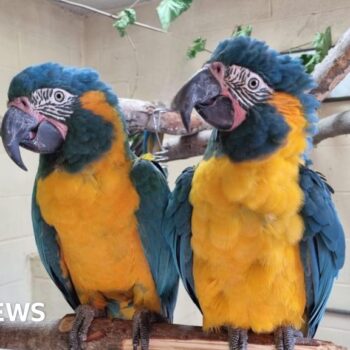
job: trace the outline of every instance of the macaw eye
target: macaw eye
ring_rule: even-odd
[[[55,91],[54,95],[54,99],[58,102],[63,102],[65,97],[63,92],[59,90],[57,91]]]
[[[251,78],[248,82],[248,88],[252,90],[256,90],[259,86],[259,81],[258,79],[253,77],[254,78]]]
[[[69,117],[74,113],[74,107],[77,100],[77,96],[72,94],[69,92],[60,88],[42,88],[34,91],[31,96],[31,102],[34,109],[39,112],[46,116],[55,118],[60,120],[64,120]]]

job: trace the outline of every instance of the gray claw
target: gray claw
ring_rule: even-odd
[[[69,350],[80,350],[84,348],[84,342],[86,341],[89,329],[91,324],[95,317],[102,316],[102,312],[89,305],[79,305],[75,311],[76,313],[72,328],[69,335]]]
[[[155,156],[154,159],[155,161],[160,162],[166,162],[170,159],[167,157],[161,157]]]
[[[168,153],[168,150],[164,149],[165,150],[162,150],[155,152],[155,155],[160,155],[160,156]]]
[[[228,335],[229,349],[232,350],[247,350],[248,342],[248,333],[246,329],[244,329],[228,327]]]
[[[168,155],[167,157],[168,151],[166,150],[161,150],[163,151],[158,151],[153,154],[156,161],[159,162],[167,162],[169,159]]]
[[[293,327],[289,326],[282,326],[277,329],[274,333],[275,341],[275,345],[277,350],[294,350],[295,346],[296,338],[299,337],[300,333],[299,331],[296,331]]]
[[[138,311],[134,314],[133,321],[133,330],[132,334],[133,346],[133,350],[137,350],[140,344],[141,346],[141,350],[149,350],[149,342],[151,326],[153,323],[166,321],[162,316],[157,313],[143,309]]]

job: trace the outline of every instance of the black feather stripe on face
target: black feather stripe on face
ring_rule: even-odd
[[[38,89],[33,92],[30,99],[34,110],[35,110],[48,117],[54,118],[60,121],[64,121],[72,115],[74,111],[74,107],[77,100],[77,96],[73,95],[66,91],[62,89],[54,88],[41,88],[43,89]],[[59,95],[60,99],[57,98]]]
[[[225,74],[224,80],[230,91],[233,96],[235,96],[243,108],[247,110],[256,104],[266,101],[273,91],[264,81],[261,77],[253,72],[246,68],[235,65],[227,67]]]

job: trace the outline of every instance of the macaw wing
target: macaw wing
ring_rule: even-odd
[[[138,222],[138,228],[145,255],[149,264],[153,278],[155,282],[158,294],[160,297],[165,314],[171,320],[176,301],[179,280],[174,261],[172,257],[171,250],[166,240],[162,227],[163,220],[168,198],[170,192],[167,183],[166,179],[160,168],[150,161],[142,159],[136,159],[131,172],[131,177],[140,198],[140,203],[139,208],[136,214]]]
[[[57,241],[57,234],[55,228],[47,224],[42,217],[40,209],[36,199],[36,194],[37,182],[35,182],[32,199],[32,219],[35,238],[41,260],[46,270],[51,278],[62,293],[67,301],[74,310],[80,305],[80,303],[65,265],[61,258],[60,248]]]
[[[168,204],[165,216],[165,222],[164,222],[167,239],[172,249],[173,255],[176,262],[177,268],[185,288],[188,293],[195,304],[200,308],[195,292],[193,273],[193,252],[191,246],[191,238],[192,234],[191,229],[192,205],[189,201],[189,197],[191,188],[192,180],[194,173],[194,167],[187,167],[177,179],[175,188],[169,198]]]
[[[301,211],[301,214],[304,220],[305,229],[303,238],[300,244],[301,256],[303,262],[305,278],[307,301],[307,305],[308,335],[312,337],[315,333],[325,311],[327,301],[332,289],[333,283],[344,263],[345,255],[345,238],[342,226],[331,198],[332,188],[326,183],[326,179],[321,175],[306,167],[301,167],[300,172],[300,185],[304,193],[304,205]]]

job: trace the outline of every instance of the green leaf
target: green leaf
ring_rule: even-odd
[[[246,36],[250,37],[252,33],[252,26],[250,25],[242,26],[244,25],[237,25],[231,35],[233,37]]]
[[[313,41],[313,48],[315,49],[315,53],[311,54],[302,54],[300,57],[307,73],[312,73],[314,70],[316,65],[322,61],[328,53],[329,49],[331,48],[332,44],[331,28],[327,27],[325,31],[316,33],[315,37]]]
[[[191,59],[195,58],[197,54],[201,52],[206,50],[206,39],[199,37],[194,40],[193,39],[192,45],[188,48],[187,52],[187,56],[190,60]]]
[[[118,31],[122,38],[126,33],[126,28],[130,25],[134,24],[136,20],[136,13],[134,9],[130,8],[128,8],[118,13],[118,18],[113,24],[113,25]]]
[[[328,52],[332,45],[332,41],[331,28],[327,27],[325,31],[323,33],[321,32],[316,33],[315,37],[313,41],[313,46],[318,54],[319,54],[321,61],[326,56]]]
[[[306,72],[310,74],[313,71],[315,64],[316,57],[315,54],[302,54],[300,57],[302,63],[305,67]]]
[[[158,5],[157,10],[158,15],[163,29],[167,30],[169,27],[171,22],[173,21],[185,11],[188,10],[191,5],[193,0],[162,0],[160,4]]]

